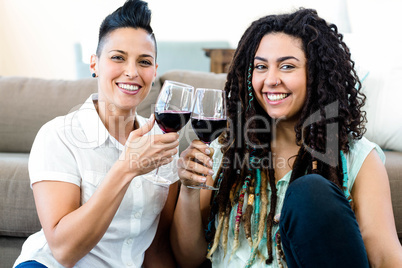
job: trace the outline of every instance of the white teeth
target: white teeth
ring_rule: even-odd
[[[267,94],[268,99],[271,101],[277,101],[285,99],[288,95],[289,94],[285,94],[283,93],[281,94]]]
[[[119,87],[124,89],[127,90],[131,91],[135,91],[139,89],[139,87],[137,86],[126,84],[118,84]]]

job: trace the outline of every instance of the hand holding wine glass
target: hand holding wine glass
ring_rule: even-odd
[[[197,88],[195,94],[195,98],[192,111],[191,122],[193,128],[196,134],[201,141],[208,145],[214,140],[219,137],[226,128],[227,124],[226,109],[226,96],[225,91],[214,89],[209,89]],[[203,189],[216,190],[219,189],[202,183],[198,185],[189,185],[186,187],[197,189]]]
[[[184,127],[190,118],[192,98],[194,87],[189,85],[173,81],[166,80],[162,87],[155,106],[155,118],[158,125],[164,133],[177,132]],[[171,181],[158,175],[158,168],[155,175],[152,179],[152,182],[156,184],[167,185],[171,184]]]

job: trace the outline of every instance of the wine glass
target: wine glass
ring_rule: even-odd
[[[163,133],[176,132],[183,128],[190,119],[191,111],[192,96],[194,90],[193,86],[173,81],[167,80],[163,84],[155,105],[155,118],[157,123],[163,132]],[[159,168],[157,168],[155,175],[151,177],[147,176],[147,180],[151,180],[154,184],[166,185],[170,185],[172,182],[158,174]]]
[[[218,89],[213,89],[197,88],[195,93],[194,102],[192,110],[191,123],[196,134],[201,141],[208,145],[214,140],[221,135],[221,133],[227,128],[226,105],[226,92]],[[189,185],[188,188],[200,189],[217,190],[218,188],[202,183],[198,185]]]

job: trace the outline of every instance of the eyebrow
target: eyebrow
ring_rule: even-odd
[[[112,52],[118,52],[125,55],[128,54],[124,51],[120,50],[115,49],[117,50],[110,50],[109,53]]]
[[[122,50],[121,50],[115,49],[117,50],[110,50],[109,53],[112,52],[117,52],[122,54],[127,55],[128,53]],[[151,55],[147,54],[141,54],[140,57],[148,57],[155,58]]]
[[[281,62],[286,60],[293,59],[298,61],[300,60],[293,56],[283,56],[285,57],[281,57],[276,60],[276,62]],[[269,62],[268,61],[267,59],[262,57],[257,56],[256,55],[255,60],[260,60],[265,62]]]

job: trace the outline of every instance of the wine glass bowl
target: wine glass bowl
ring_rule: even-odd
[[[163,85],[155,106],[155,117],[156,121],[161,129],[164,133],[177,132],[184,127],[190,118],[191,112],[191,108],[192,96],[194,88],[192,86],[174,81],[166,80]]]
[[[164,133],[175,132],[177,132],[183,128],[186,124],[190,118],[191,112],[185,111],[164,110],[166,111],[156,112],[155,113],[155,118],[159,126]]]
[[[213,89],[197,88],[195,94],[191,117],[191,121],[192,127],[198,138],[203,142],[208,145],[214,140],[220,136],[223,131],[227,128],[226,103],[226,92],[218,89]],[[218,189],[203,183],[199,185],[191,185],[187,186],[190,188],[201,189],[216,190]]]
[[[154,112],[156,121],[163,133],[177,132],[184,127],[189,120],[191,115],[191,111],[192,99],[194,88],[190,85],[185,84],[169,80],[166,80],[163,85],[160,92],[155,105],[155,110]],[[151,181],[155,184],[164,185],[170,185],[171,181],[163,177],[158,174],[159,168],[157,168],[154,176],[150,177],[148,175],[147,179]]]

